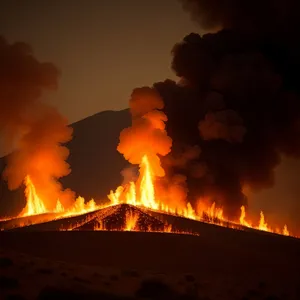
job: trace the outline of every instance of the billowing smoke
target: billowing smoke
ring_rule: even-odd
[[[166,156],[171,151],[172,139],[167,134],[165,127],[165,122],[167,121],[167,117],[161,110],[164,106],[163,101],[155,89],[147,87],[143,87],[133,90],[129,103],[131,115],[132,115],[132,126],[123,130],[120,135],[120,142],[117,149],[131,164],[141,164],[143,156],[146,155],[151,162],[152,170],[154,176],[163,177],[165,174],[164,170],[161,166],[159,156]]]
[[[32,182],[35,186],[38,196],[42,198],[47,209],[54,209],[58,198],[65,206],[73,196],[69,190],[63,191],[57,179],[70,173],[69,165],[65,162],[70,152],[62,144],[70,140],[72,135],[72,130],[68,125],[67,121],[55,108],[48,106],[40,101],[43,92],[54,90],[57,86],[57,81],[59,73],[55,66],[50,63],[40,63],[33,55],[32,49],[26,43],[19,43],[9,44],[4,38],[0,37],[0,131],[6,147],[13,150],[8,157],[7,165],[3,175],[8,182],[8,186],[11,190],[16,189],[22,185],[26,176],[29,175]]]
[[[300,157],[300,112],[299,89],[300,46],[298,39],[300,28],[300,19],[298,15],[300,4],[297,0],[284,0],[248,1],[232,0],[228,1],[216,0],[181,0],[183,8],[190,13],[193,19],[199,23],[201,29],[209,33],[202,35],[194,33],[189,34],[173,48],[172,68],[180,80],[178,84],[170,80],[154,84],[154,88],[159,92],[165,103],[164,111],[168,117],[167,128],[168,135],[173,139],[172,153],[162,159],[168,178],[180,174],[186,177],[189,194],[189,201],[194,202],[200,197],[208,198],[223,206],[226,214],[232,217],[240,214],[240,206],[248,203],[242,191],[245,186],[252,189],[259,189],[272,186],[274,182],[274,169],[280,162],[281,155]],[[198,149],[198,153],[185,160],[187,149],[194,149]]]
[[[161,159],[170,153],[172,144],[172,140],[168,135],[165,129],[167,117],[162,110],[164,106],[163,100],[155,89],[148,87],[136,88],[132,93],[129,104],[132,117],[132,123],[131,127],[124,129],[120,135],[120,142],[117,149],[132,164],[140,165],[140,174],[145,175],[145,171],[143,161],[143,157],[146,155],[151,166],[152,179],[155,179],[155,189],[157,200],[171,208],[185,207],[187,193],[186,176],[182,174],[176,174],[166,177],[164,168],[161,165]],[[179,157],[168,157],[168,161],[171,166],[178,165],[185,168],[189,161],[198,156],[200,151],[198,147],[191,147],[186,149],[185,154]],[[125,183],[129,181],[135,181],[135,175],[131,169],[125,169],[122,173]],[[137,182],[137,186],[140,186],[144,176],[140,176]]]

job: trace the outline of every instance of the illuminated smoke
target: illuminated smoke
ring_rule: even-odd
[[[54,209],[58,198],[65,206],[74,195],[69,190],[63,191],[57,179],[70,173],[69,165],[65,163],[70,151],[62,145],[71,139],[72,130],[68,125],[67,121],[56,109],[45,104],[40,101],[44,92],[56,89],[59,72],[55,66],[50,63],[40,63],[33,55],[32,49],[26,43],[18,43],[10,44],[0,36],[0,130],[6,150],[14,149],[8,156],[7,165],[2,176],[8,181],[9,190],[16,189],[22,185],[28,174],[36,189],[38,196],[44,200],[47,209]]]
[[[152,171],[154,176],[163,177],[165,174],[164,170],[161,166],[159,156],[166,156],[171,150],[172,141],[165,131],[165,123],[167,120],[167,116],[160,110],[163,108],[164,104],[159,94],[153,89],[146,87],[135,89],[132,93],[129,104],[132,117],[132,123],[131,127],[124,129],[120,135],[120,142],[117,149],[131,164],[141,164],[143,156],[146,155],[151,162]]]

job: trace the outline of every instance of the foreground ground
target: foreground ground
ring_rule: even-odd
[[[292,238],[238,231],[225,228],[211,227],[211,233],[197,236],[169,234],[165,233],[68,231],[64,232],[0,232],[1,249],[0,270],[0,299],[119,299],[112,296],[119,297],[161,299],[228,299],[232,300],[261,299],[269,300],[284,299],[300,299],[300,241]]]

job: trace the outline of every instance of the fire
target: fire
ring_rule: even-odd
[[[106,230],[105,225],[102,221],[100,221],[95,225],[94,230],[95,231],[105,231]]]
[[[132,118],[132,126],[123,130],[120,135],[120,142],[117,149],[131,163],[139,166],[139,178],[118,187],[108,195],[111,206],[124,203],[191,219],[241,229],[247,227],[270,232],[277,232],[284,235],[291,235],[285,224],[283,230],[274,230],[266,223],[264,213],[260,211],[260,218],[258,226],[253,226],[251,222],[246,219],[246,211],[245,206],[241,206],[241,213],[238,222],[232,222],[225,217],[223,208],[211,199],[201,199],[194,208],[191,203],[187,202],[185,189],[180,184],[174,185],[165,178],[165,171],[161,165],[160,156],[165,156],[171,151],[172,141],[165,129],[165,124],[167,117],[161,110],[164,105],[162,100],[153,89],[143,88],[134,91],[130,102]],[[78,197],[71,207],[65,208],[58,198],[54,211],[49,211],[37,193],[34,185],[29,176],[25,178],[27,204],[20,216],[26,216],[48,212],[54,213],[59,217],[63,217],[81,214],[94,211],[99,208],[93,199],[86,203],[84,197]],[[123,231],[135,231],[139,230],[137,225],[139,216],[127,211]],[[102,221],[96,226],[95,230],[106,230],[105,225]],[[162,232],[172,232],[172,226],[167,224]],[[162,186],[158,185],[160,178],[164,181]]]
[[[207,202],[207,200],[201,201],[203,200],[199,200],[199,201],[197,204],[197,215],[202,219],[207,219],[211,222],[214,222],[214,220],[219,220],[226,221],[226,220],[223,215],[223,209],[222,207],[218,207],[214,201],[210,206]]]
[[[261,210],[260,215],[260,217],[258,229],[260,230],[267,231],[272,231],[268,228],[268,224],[265,221],[264,213]]]
[[[139,218],[139,215],[134,213],[130,211],[131,212],[126,212],[125,225],[125,231],[131,231],[135,230],[137,226],[137,222]]]
[[[172,224],[167,224],[167,222],[164,226],[164,232],[172,232]]]
[[[142,156],[141,169],[141,174],[142,174],[141,178],[140,191],[141,205],[149,208],[156,209],[158,208],[158,204],[155,199],[155,195],[154,188],[152,171],[150,165],[147,155]]]
[[[39,197],[36,192],[36,189],[29,176],[26,176],[25,180],[24,181],[26,187],[25,189],[26,201],[26,205],[20,215],[21,216],[23,217],[33,215],[46,213],[47,211],[45,206],[43,202]]]
[[[55,212],[60,213],[64,212],[64,208],[60,201],[58,200],[57,199],[56,209],[55,207]]]
[[[239,220],[240,224],[247,227],[252,227],[250,223],[249,223],[245,220],[246,214],[245,210],[245,206],[241,206],[241,214]]]
[[[129,185],[129,189],[127,194],[126,195],[126,201],[127,203],[131,203],[132,205],[136,205],[136,189],[135,184],[134,182],[130,182]]]
[[[286,224],[285,223],[283,230],[283,235],[289,236],[290,234]]]
[[[73,205],[68,209],[67,210],[63,210],[63,216],[71,216],[75,215],[82,214],[94,211],[100,207],[98,206],[97,206],[94,200],[95,199],[92,199],[86,203],[84,198],[79,196],[75,201]]]
[[[163,202],[160,201],[155,190],[155,177],[151,170],[151,162],[145,154],[140,165],[140,175],[136,183],[132,182],[124,186],[119,186],[114,193],[112,190],[108,196],[112,203],[113,204],[118,204],[125,203],[142,207],[195,220],[207,221],[213,223],[221,225],[229,221],[224,216],[223,208],[218,206],[213,202],[210,206],[206,200],[198,202],[197,210],[194,209],[190,203],[187,203],[185,207],[179,207],[171,208]],[[238,225],[232,221],[232,228],[240,228],[239,225],[245,226],[251,228],[271,232],[276,232],[285,235],[290,235],[286,225],[284,226],[283,230],[274,231],[266,224],[264,213],[260,211],[260,218],[258,226],[253,226],[251,222],[246,219],[246,210],[244,205],[240,207],[241,212]],[[124,230],[132,230],[135,228],[137,220],[135,215],[128,214],[126,217],[126,225]],[[171,232],[172,226],[167,224],[163,232]]]
[[[163,228],[160,230],[155,230],[151,229],[151,226],[145,231],[138,228],[137,223],[139,219],[139,215],[130,211],[131,212],[126,212],[125,219],[125,226],[118,229],[107,229],[107,228],[104,221],[99,219],[94,227],[95,232],[96,231],[126,231],[145,232],[165,233],[182,234],[195,235],[199,235],[199,234],[187,231],[173,230],[172,225],[172,224],[165,223],[163,224]],[[89,221],[91,219],[87,219],[81,223],[77,223],[74,225],[69,227],[67,230],[72,230],[80,226]]]
[[[29,175],[27,175],[24,181],[25,187],[26,206],[19,215],[19,217],[24,217],[46,213],[51,213],[58,214],[58,217],[65,217],[70,216],[87,213],[95,210],[99,208],[96,204],[94,200],[92,199],[86,203],[84,198],[79,196],[75,201],[73,205],[67,209],[66,209],[58,199],[54,210],[47,209],[43,199],[40,198],[36,191],[36,188],[31,180]]]
[[[216,219],[214,218],[221,219],[222,221],[223,217],[223,209],[221,208],[216,207],[216,205],[214,201],[212,205],[209,209],[207,213],[211,220],[212,219]]]
[[[138,188],[139,196],[140,194],[139,200],[137,200],[137,188],[135,182],[130,182],[125,189],[125,187],[121,186],[118,187],[115,192],[111,191],[108,197],[111,200],[112,204],[116,204],[125,203],[133,205],[137,205],[153,209],[158,209],[159,205],[156,199],[155,194],[153,179],[153,175],[150,163],[147,155],[143,155],[140,167],[140,184]]]
[[[277,228],[274,230],[270,227],[269,226],[266,221],[265,218],[263,211],[260,212],[260,218],[259,223],[257,227],[254,226],[250,223],[245,220],[246,214],[245,207],[243,206],[241,206],[241,214],[239,220],[240,225],[264,231],[280,234],[288,236],[290,235],[290,233],[288,229],[286,223],[284,226],[282,232],[281,230]]]
[[[196,211],[189,202],[185,207],[176,207],[172,208],[160,201],[155,189],[155,176],[153,175],[151,163],[148,156],[144,154],[140,166],[140,176],[136,182],[132,181],[123,186],[119,186],[114,193],[112,190],[108,196],[111,201],[111,205],[125,203],[154,210],[195,220],[207,221],[211,223],[215,223],[222,226],[222,221],[227,221],[223,214],[223,208],[217,206],[215,202],[209,205],[207,200],[198,202]],[[34,185],[29,176],[26,176],[24,182],[26,186],[25,192],[27,203],[20,215],[21,217],[46,213],[53,213],[57,214],[57,218],[66,217],[82,214],[94,211],[100,208],[93,199],[85,203],[84,197],[78,197],[72,206],[66,210],[58,198],[55,209],[52,211],[47,210],[46,206],[37,193]],[[274,230],[267,224],[263,211],[260,212],[260,219],[257,226],[253,226],[246,218],[246,210],[244,205],[240,207],[241,212],[238,225],[240,225],[264,231],[272,232],[288,236],[291,234],[285,224],[282,230],[278,229]],[[137,224],[139,216],[131,212],[127,212],[124,227],[120,230],[127,231],[139,231]],[[95,230],[106,230],[104,222],[100,222],[95,228]],[[166,224],[162,232],[172,232],[172,225]],[[239,228],[232,224],[233,228]],[[68,230],[72,230],[73,227]]]

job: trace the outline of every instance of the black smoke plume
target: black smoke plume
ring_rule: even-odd
[[[280,163],[281,155],[300,157],[300,107],[299,96],[300,44],[298,39],[300,31],[299,0],[266,0],[262,1],[250,0],[181,0],[183,8],[189,12],[194,20],[208,33],[201,35],[194,33],[189,34],[172,49],[173,56],[172,67],[177,76],[181,79],[179,84],[169,80],[153,84],[164,99],[165,105],[164,109],[168,117],[167,130],[173,141],[172,154],[162,159],[168,175],[181,174],[186,176],[190,201],[195,201],[201,196],[208,196],[219,204],[223,205],[227,215],[235,216],[239,213],[240,206],[248,204],[243,192],[243,187],[258,189],[269,187],[274,184],[274,168]],[[178,157],[185,156],[190,147],[197,147],[199,153],[183,163],[178,163]]]

